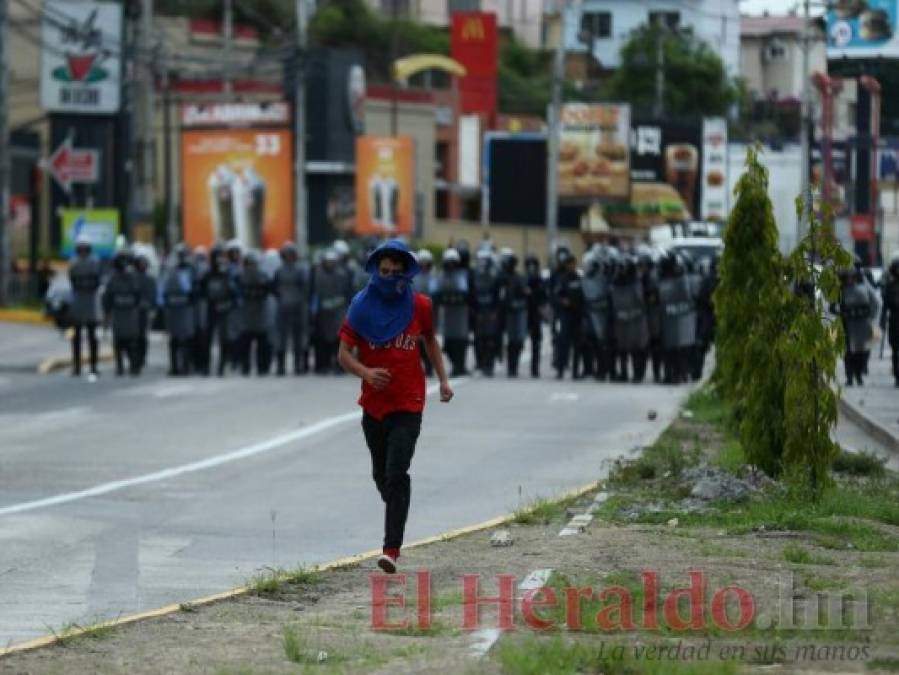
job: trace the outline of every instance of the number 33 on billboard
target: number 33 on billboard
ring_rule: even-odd
[[[280,154],[281,148],[280,138],[278,135],[268,134],[260,134],[255,136],[256,144],[256,154],[259,156],[275,156]]]

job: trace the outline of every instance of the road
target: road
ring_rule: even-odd
[[[58,630],[70,622],[90,623],[219,592],[242,584],[265,567],[309,565],[380,547],[383,509],[370,478],[370,464],[359,427],[358,382],[351,377],[253,378],[165,378],[162,345],[155,345],[150,371],[139,379],[112,377],[109,364],[95,385],[62,373],[41,377],[21,367],[0,368],[0,643],[12,644]],[[603,461],[652,441],[670,421],[690,389],[564,381],[473,377],[456,381],[457,398],[447,406],[430,397],[413,467],[413,504],[406,537],[408,542],[507,513],[539,496],[553,496],[601,477]],[[646,418],[650,408],[659,412],[654,422]]]

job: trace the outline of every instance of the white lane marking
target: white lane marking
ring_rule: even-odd
[[[579,394],[571,392],[556,392],[550,395],[550,402],[561,401],[579,401]]]
[[[340,425],[361,418],[361,411],[357,410],[352,412],[326,418],[309,426],[233,451],[194,462],[173,467],[148,474],[106,483],[82,490],[53,496],[41,499],[0,507],[0,517],[68,503],[102,495],[132,487],[170,479],[186,474],[218,467],[225,464],[265,453],[292,442],[302,440]],[[427,394],[431,395],[439,391],[439,384],[434,384],[427,388]],[[462,380],[451,380],[452,385],[456,386]]]

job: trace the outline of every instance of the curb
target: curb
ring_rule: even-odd
[[[37,367],[37,374],[46,375],[56,371],[71,368],[73,364],[73,357],[66,356],[64,357],[50,357],[43,360]],[[114,354],[111,352],[99,352],[97,361],[105,363],[114,361]]]
[[[248,594],[252,590],[247,586],[242,586],[227,591],[162,607],[77,629],[63,636],[53,635],[38,638],[19,644],[0,649],[0,658],[53,645],[60,642],[61,637],[67,640],[81,636],[98,628],[110,628],[124,626],[144,620],[166,616],[181,611],[184,605],[198,607]],[[472,525],[447,531],[441,534],[425,538],[404,546],[406,550],[446,541],[508,523],[513,520],[515,514],[506,514]],[[349,566],[373,559],[381,554],[381,549],[367,551],[314,566],[310,571],[323,572]],[[597,480],[564,493],[552,501],[559,501],[580,497],[600,487],[602,480]]]
[[[53,321],[39,310],[15,309],[0,309],[0,321],[6,322],[30,324],[35,325],[52,325]]]
[[[841,396],[839,400],[839,405],[840,411],[845,417],[858,426],[884,446],[894,452],[899,454],[899,436],[877,421],[870,416],[862,412],[860,407],[849,402]]]

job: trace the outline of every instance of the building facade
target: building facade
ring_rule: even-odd
[[[733,76],[740,72],[740,18],[738,0],[583,0],[579,7],[569,8],[564,18],[564,37],[566,51],[572,54],[589,54],[601,69],[614,70],[620,65],[620,52],[635,30],[645,25],[660,22],[669,29],[687,31],[707,44],[711,50],[720,55],[728,73]],[[551,6],[548,11],[557,15],[558,9]]]
[[[443,27],[449,27],[451,14],[455,12],[490,12],[496,14],[499,27],[511,31],[517,38],[533,48],[544,47],[544,0],[368,0],[371,7],[385,16],[391,16],[395,11],[398,16],[406,17],[422,23]]]

